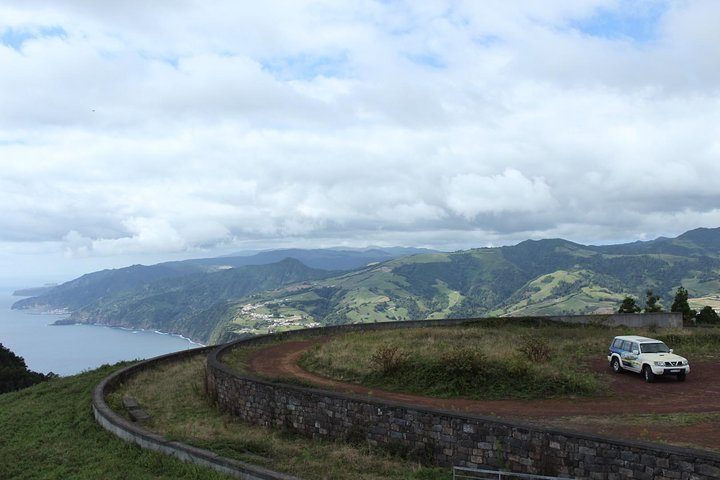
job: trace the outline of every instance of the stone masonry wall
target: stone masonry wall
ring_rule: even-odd
[[[604,479],[720,479],[720,455],[695,450],[650,443],[618,440],[594,435],[555,429],[546,429],[527,424],[502,421],[496,418],[423,408],[358,396],[269,382],[238,374],[219,361],[224,353],[237,346],[263,343],[278,338],[274,335],[242,340],[216,349],[208,355],[206,387],[220,406],[249,423],[292,431],[311,438],[351,441],[364,440],[433,464],[491,468],[535,474]],[[361,325],[331,327],[333,331],[363,329]],[[285,337],[307,335],[308,331],[284,332]],[[371,324],[364,327],[373,330],[378,324]],[[317,335],[323,329],[313,329]]]
[[[244,480],[301,480],[296,477],[277,472],[258,466],[221,456],[213,452],[168,439],[161,435],[148,430],[142,426],[131,421],[113,410],[105,401],[105,397],[129,379],[141,372],[154,369],[162,365],[182,361],[197,355],[206,355],[213,347],[203,347],[164,355],[136,363],[116,371],[105,378],[93,389],[91,402],[93,414],[98,424],[111,433],[122,439],[136,444],[144,449],[160,452],[183,461],[211,468],[230,476]]]

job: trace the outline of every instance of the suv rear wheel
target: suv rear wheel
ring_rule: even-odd
[[[622,370],[618,357],[613,357],[611,361],[611,366],[612,370],[616,373],[621,373]]]
[[[646,382],[650,383],[654,382],[655,378],[655,376],[650,367],[651,366],[645,365],[643,368],[643,375]]]

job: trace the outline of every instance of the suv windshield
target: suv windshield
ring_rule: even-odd
[[[670,349],[662,342],[656,343],[647,343],[639,345],[642,353],[669,353]]]

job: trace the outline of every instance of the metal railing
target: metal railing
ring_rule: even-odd
[[[566,480],[570,477],[558,477],[535,475],[534,474],[518,473],[504,471],[480,469],[465,467],[453,467],[453,480],[464,480],[468,479],[477,480],[506,480],[522,479],[531,480],[557,480],[561,479]]]

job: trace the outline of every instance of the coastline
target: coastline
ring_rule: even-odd
[[[66,321],[70,319],[60,319],[49,325],[54,326],[86,325],[117,329],[118,329],[135,333],[136,332],[152,333],[177,337],[187,341],[189,343],[198,347],[204,347],[205,345],[181,334],[159,331],[160,330],[137,328],[131,328],[120,326],[116,326],[99,323],[89,323],[73,321]]]
[[[18,311],[28,315],[47,316],[66,316],[66,318],[57,319],[49,325],[56,326],[79,325],[88,325],[120,329],[133,332],[150,332],[162,335],[167,335],[177,337],[187,341],[193,345],[200,347],[204,347],[205,345],[181,334],[169,332],[164,332],[159,330],[138,328],[131,328],[98,323],[79,322],[71,319],[72,312],[68,309],[46,309],[41,307],[29,308],[14,308],[11,305],[10,309]]]
[[[12,304],[19,298],[12,295],[12,290],[8,288],[0,293],[0,341],[15,353],[23,358],[30,369],[44,373],[51,371],[62,376],[74,375],[84,370],[96,368],[101,365],[144,358],[149,358],[181,350],[200,348],[201,343],[185,336],[148,328],[144,329],[120,327],[95,323],[91,324],[87,320],[79,325],[88,325],[88,328],[54,328],[56,323],[76,323],[67,321],[69,312],[48,311],[50,309],[11,309]],[[99,326],[109,328],[93,328]]]
[[[71,311],[66,309],[45,310],[39,309],[33,309],[27,308],[29,309],[22,308],[14,309],[10,309],[26,314],[31,315],[45,316],[43,315],[52,316],[71,315]]]

